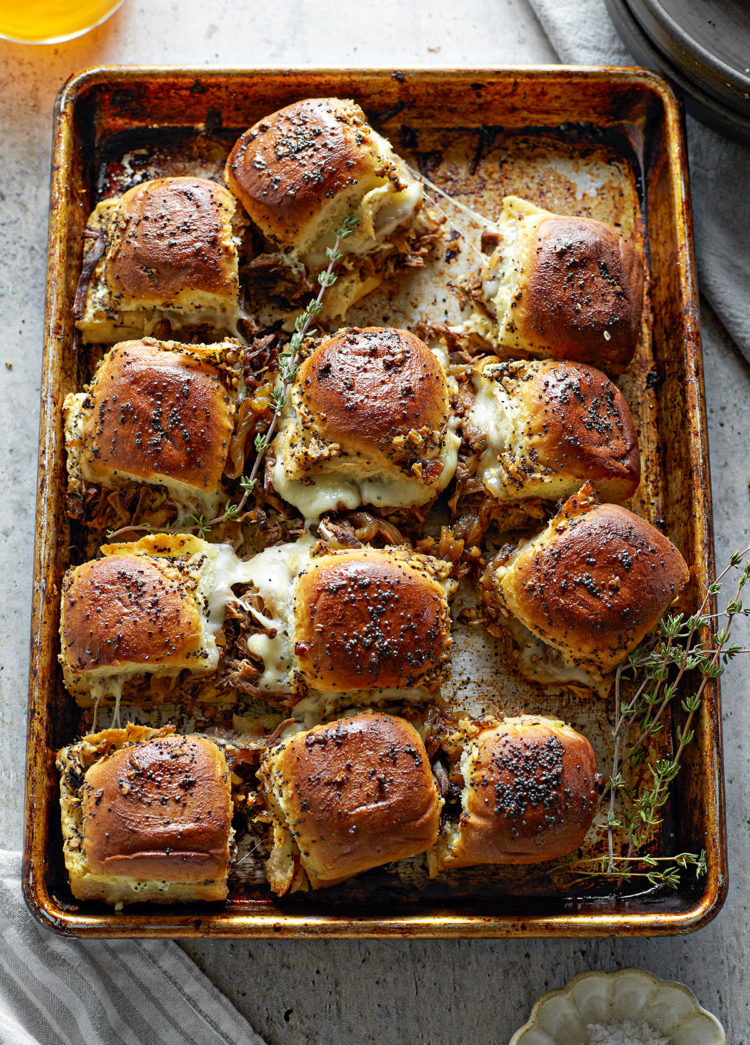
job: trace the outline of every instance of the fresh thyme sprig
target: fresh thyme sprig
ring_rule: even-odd
[[[137,525],[126,525],[115,530],[109,529],[105,530],[105,538],[109,541],[125,533],[138,532],[152,533],[161,531],[149,524],[141,524]]]
[[[582,878],[605,876],[618,882],[626,882],[635,879],[644,879],[652,886],[664,885],[676,890],[680,883],[680,871],[694,866],[696,877],[701,878],[706,872],[706,857],[705,850],[698,854],[686,852],[668,856],[656,856],[649,854],[624,856],[615,856],[611,864],[609,854],[578,861],[574,866],[574,870],[579,872]]]
[[[322,310],[323,297],[327,289],[334,285],[338,277],[334,270],[342,256],[341,243],[351,236],[359,222],[359,218],[351,213],[343,221],[341,225],[335,232],[334,246],[326,248],[327,268],[317,276],[319,289],[316,297],[309,302],[305,309],[295,320],[294,331],[287,346],[279,358],[279,370],[280,384],[271,394],[273,413],[267,432],[257,434],[255,440],[256,457],[250,475],[241,477],[240,484],[243,494],[238,504],[228,502],[223,513],[206,524],[208,528],[237,518],[244,508],[256,484],[261,464],[274,436],[290,387],[296,376],[299,367],[298,354],[305,337],[313,335],[316,331],[310,328],[312,321]]]
[[[149,524],[139,524],[137,525],[127,525],[115,530],[109,529],[105,531],[106,540],[111,540],[125,533],[135,533],[139,532],[152,534],[164,532],[164,527],[159,527]],[[187,518],[188,525],[182,526],[182,530],[196,531],[199,537],[205,537],[210,530],[212,523],[206,521],[204,515],[191,514]],[[178,532],[168,528],[166,532]]]
[[[735,617],[750,615],[750,609],[743,606],[741,594],[750,577],[750,546],[732,555],[727,566],[708,588],[697,613],[664,616],[652,638],[633,652],[615,675],[615,721],[612,771],[603,794],[608,797],[607,854],[578,862],[569,869],[584,876],[605,876],[621,883],[640,876],[652,883],[678,888],[681,870],[693,866],[698,877],[705,873],[705,854],[684,853],[671,857],[659,857],[639,852],[662,821],[662,810],[668,799],[671,785],[680,772],[683,753],[695,737],[694,722],[710,679],[720,677],[729,661],[746,650],[729,640]],[[677,746],[672,756],[648,763],[648,742],[664,729],[665,713],[696,671],[699,677],[688,694],[678,698],[687,718],[674,734]],[[735,592],[722,613],[710,614],[709,607],[730,571],[741,568]],[[639,789],[628,783],[626,767],[636,768],[644,765],[651,780]],[[615,854],[615,831],[622,830],[627,841],[625,854]],[[623,703],[622,685],[627,678],[636,688],[634,694]],[[723,627],[717,627],[717,620],[725,617]]]

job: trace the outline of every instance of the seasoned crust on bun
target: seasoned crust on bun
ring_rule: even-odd
[[[235,341],[202,347],[145,339],[117,344],[105,354],[87,391],[67,395],[64,406],[65,430],[70,483],[82,481],[113,488],[127,481],[141,481],[165,486],[177,500],[201,498],[218,492],[233,430],[236,392],[229,374],[221,372],[227,367],[227,355],[237,348]]]
[[[478,363],[473,379],[476,394],[469,420],[474,429],[484,434],[487,445],[479,460],[478,473],[487,491],[502,501],[539,497],[553,500],[572,495],[588,479],[602,498],[611,501],[625,501],[635,493],[640,481],[640,456],[637,436],[630,411],[619,389],[603,372],[585,364],[535,360],[503,362],[491,360]]]
[[[88,736],[60,752],[57,763],[61,773],[61,806],[65,861],[72,892],[79,899],[117,904],[150,900],[160,902],[222,900],[226,897],[233,808],[227,764],[222,750],[207,738],[177,735],[170,727],[158,730],[130,725],[125,729],[112,729]]]
[[[269,547],[238,566],[237,577],[248,586],[243,595],[243,604],[251,606],[255,626],[242,637],[242,652],[225,651],[225,664],[234,658],[249,658],[237,666],[240,690],[273,703],[309,703],[299,713],[329,714],[333,707],[392,699],[423,700],[437,691],[447,675],[450,663],[450,627],[448,599],[455,592],[456,582],[450,578],[450,563],[400,547],[331,550],[323,540],[315,541],[309,533],[294,542]]]
[[[461,802],[462,811],[457,823],[446,823],[430,861],[431,871],[481,864],[527,864],[559,859],[581,845],[591,825],[598,800],[596,788],[596,764],[593,749],[586,738],[557,719],[526,715],[507,719],[489,728],[478,728],[465,736],[459,768],[464,781]]]
[[[350,453],[380,454],[386,460],[418,455],[421,449],[436,449],[447,424],[449,408],[446,375],[439,359],[419,338],[403,329],[371,327],[345,329],[324,340],[301,365],[294,391],[297,408],[303,423],[309,424],[321,438],[338,443]]]
[[[63,579],[60,624],[62,666],[66,686],[82,705],[96,702],[102,696],[118,696],[124,682],[147,675],[176,676],[181,670],[204,674],[216,669],[219,655],[215,635],[221,622],[212,618],[217,611],[210,603],[215,565],[224,545],[212,545],[194,536],[175,534],[153,534],[133,543],[109,544],[101,549],[103,557],[70,569]]]
[[[239,291],[236,205],[233,196],[222,186],[210,180],[193,177],[167,177],[139,183],[121,196],[100,201],[88,221],[92,237],[87,250],[96,250],[94,239],[104,240],[105,249],[95,266],[87,291],[84,311],[77,323],[85,341],[110,343],[143,335],[162,318],[179,327],[207,324],[218,331],[234,332],[239,313]]]
[[[317,518],[324,511],[370,503],[383,508],[397,508],[426,504],[447,486],[455,471],[459,441],[451,424],[448,381],[443,363],[419,338],[402,329],[372,328],[345,328],[332,337],[326,337],[303,362],[294,382],[282,429],[274,444],[274,462],[270,476],[277,492],[309,518]]]
[[[396,228],[412,220],[422,203],[422,186],[407,171],[388,143],[370,127],[361,108],[351,100],[332,98],[315,98],[298,101],[260,120],[240,137],[229,155],[225,170],[226,183],[241,203],[249,217],[274,246],[292,251],[304,264],[317,268],[325,262],[324,247],[332,245],[335,230],[346,216],[353,213],[360,219],[355,233],[341,245],[343,250],[355,254],[367,253]]]
[[[232,237],[231,221],[235,206],[234,198],[224,187],[212,181],[191,176],[160,178],[138,184],[125,192],[120,198],[106,260],[106,278],[111,291],[124,306],[149,302],[161,305],[189,300],[197,293],[207,298],[237,300],[237,253]]]
[[[293,602],[295,659],[299,676],[309,689],[325,692],[343,692],[351,690],[427,688],[434,691],[446,677],[450,660],[450,618],[446,589],[448,565],[432,558],[397,548],[382,550],[363,548],[314,557],[297,577]]]
[[[581,668],[596,678],[614,670],[650,631],[689,582],[689,569],[678,549],[655,527],[619,505],[599,504],[589,483],[569,499],[544,531],[490,562],[481,581],[484,604],[489,614],[504,622],[516,621],[559,655],[564,664]]]
[[[267,752],[263,758],[259,776],[276,824],[276,849],[285,852],[283,861],[271,859],[268,869],[271,888],[280,894],[288,890],[294,880],[293,861],[299,861],[312,888],[329,886],[374,867],[425,852],[437,839],[441,803],[423,742],[414,727],[401,718],[370,710],[298,733]]]
[[[587,362],[617,371],[628,365],[636,349],[641,326],[644,280],[643,263],[636,243],[624,239],[613,225],[585,217],[556,215],[512,195],[505,198],[498,225],[502,243],[487,263],[483,277],[485,300],[496,321],[495,344],[509,351],[519,351],[536,356]]]

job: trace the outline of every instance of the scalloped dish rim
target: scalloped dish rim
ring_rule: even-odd
[[[586,980],[609,979],[621,977],[625,974],[637,975],[660,987],[676,988],[686,995],[694,1006],[696,1015],[704,1015],[716,1025],[715,1045],[726,1045],[727,1041],[725,1029],[717,1017],[701,1005],[691,988],[677,981],[659,978],[647,970],[634,967],[626,967],[609,972],[602,970],[589,970],[577,974],[563,987],[547,992],[536,1000],[532,1008],[527,1022],[516,1031],[507,1045],[522,1045],[524,1034],[529,1031],[537,1030],[537,1020],[544,1005],[553,998],[569,995],[577,985]]]

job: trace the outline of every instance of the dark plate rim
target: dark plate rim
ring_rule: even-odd
[[[734,66],[726,64],[722,59],[683,28],[662,5],[662,0],[626,0],[631,13],[648,37],[665,55],[673,65],[677,65],[685,76],[729,106],[750,113],[750,76]]]
[[[750,144],[750,116],[728,106],[712,96],[686,76],[683,71],[672,63],[646,34],[632,13],[627,0],[605,0],[606,8],[619,35],[636,60],[665,76],[682,95],[687,109],[699,121],[727,136],[746,145]]]

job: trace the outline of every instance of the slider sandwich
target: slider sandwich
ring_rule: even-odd
[[[385,512],[427,505],[445,489],[454,475],[460,441],[451,412],[449,394],[456,382],[447,376],[447,359],[430,350],[419,338],[402,329],[369,327],[344,329],[322,341],[302,363],[290,391],[278,434],[271,448],[270,482],[279,496],[296,507],[309,521],[317,521],[322,513],[369,504]]]
[[[253,260],[253,266],[264,264],[287,269],[287,280],[294,271],[313,276],[328,265],[326,250],[334,244],[335,231],[350,214],[359,218],[353,234],[340,245],[344,254],[337,283],[326,292],[324,307],[328,316],[342,317],[350,305],[377,287],[394,268],[421,265],[425,247],[419,242],[435,234],[435,226],[423,211],[423,184],[413,177],[387,141],[369,125],[361,108],[351,100],[317,98],[298,101],[258,121],[238,139],[224,169],[226,182],[265,241],[267,254]]]
[[[451,778],[459,780],[459,797],[455,808],[448,808],[448,817],[428,861],[432,876],[442,870],[484,864],[530,864],[560,859],[580,846],[591,826],[598,800],[595,756],[588,739],[557,719],[525,715],[490,724],[467,724],[449,739],[456,765]]]
[[[519,354],[591,363],[618,372],[628,365],[635,351],[641,327],[644,275],[640,253],[633,241],[625,240],[614,226],[586,217],[556,215],[516,196],[506,196],[497,226],[500,243],[483,267],[478,303],[483,313],[469,319],[467,329],[475,330],[505,355]]]
[[[682,592],[689,581],[689,569],[678,549],[654,526],[619,505],[598,503],[591,485],[587,483],[577,494],[568,499],[543,531],[515,546],[505,546],[488,565],[480,581],[483,605],[494,633],[513,637],[518,670],[525,676],[546,685],[569,685],[606,693],[611,685],[612,673],[638,645]]]
[[[61,660],[65,684],[80,706],[89,707],[114,700],[118,707],[121,696],[134,703],[148,704],[160,701],[173,691],[183,700],[189,691],[204,691],[209,676],[215,676],[223,655],[223,624],[227,604],[234,600],[230,585],[242,582],[240,565],[229,545],[210,544],[195,536],[180,534],[150,534],[133,543],[108,544],[101,549],[101,557],[70,569],[63,579],[60,622]],[[213,699],[231,699],[234,694],[213,690]]]
[[[248,585],[240,601],[247,611],[248,628],[242,639],[243,658],[235,659],[228,684],[251,696],[297,703],[308,697],[311,709],[320,708],[321,700],[346,703],[390,699],[428,699],[434,696],[449,673],[451,637],[448,599],[455,591],[455,582],[449,579],[449,563],[400,547],[330,551],[325,544],[306,537],[291,544],[270,547],[242,565]],[[297,712],[303,713],[307,705],[299,705]]]
[[[634,495],[640,480],[640,458],[638,441],[631,414],[619,388],[602,372],[585,364],[533,360],[502,362],[492,359],[478,362],[472,375],[473,397],[463,432],[475,481],[468,488],[475,491],[480,487],[489,497],[505,505],[536,498],[551,502],[574,494],[586,480],[590,480],[600,497],[620,503]]]
[[[227,876],[233,839],[230,776],[222,749],[207,737],[179,735],[169,727],[157,730],[129,724],[126,729],[111,729],[88,736],[58,752],[64,859],[72,893],[78,900],[95,900],[114,905],[149,901],[163,903],[225,900],[227,893]]]
[[[239,695],[279,703],[298,702],[305,696],[335,695],[339,699],[366,693],[369,699],[425,699],[435,694],[449,671],[451,638],[448,599],[455,589],[448,563],[398,547],[330,552],[326,545],[307,536],[293,543],[270,547],[242,562],[228,544],[210,544],[197,537],[175,533],[147,535],[137,542],[104,545],[100,558],[70,569],[63,580],[60,630],[62,666],[66,687],[82,707],[95,707],[101,702],[151,704],[170,699],[234,703]]]
[[[238,252],[243,223],[231,193],[215,182],[195,177],[166,177],[143,182],[127,190],[122,196],[101,201],[90,216],[80,293],[85,293],[85,300],[77,301],[80,313],[76,324],[85,342],[113,343],[150,334],[159,322],[166,320],[173,331],[208,327],[212,335],[235,333],[241,313],[239,303]]]
[[[414,727],[402,718],[370,710],[295,734],[266,751],[258,775],[273,819],[273,848],[265,868],[272,891],[280,895],[310,886],[314,889],[330,886],[369,869],[425,852],[437,841],[441,803],[424,744]]]
[[[240,377],[234,364],[239,346],[234,340],[206,346],[163,342],[148,338],[117,344],[105,354],[85,391],[66,395],[63,409],[69,485],[69,501],[73,514],[85,514],[87,487],[94,486],[114,491],[134,482],[159,489],[179,508],[214,514],[219,508],[222,478],[232,437]]]

